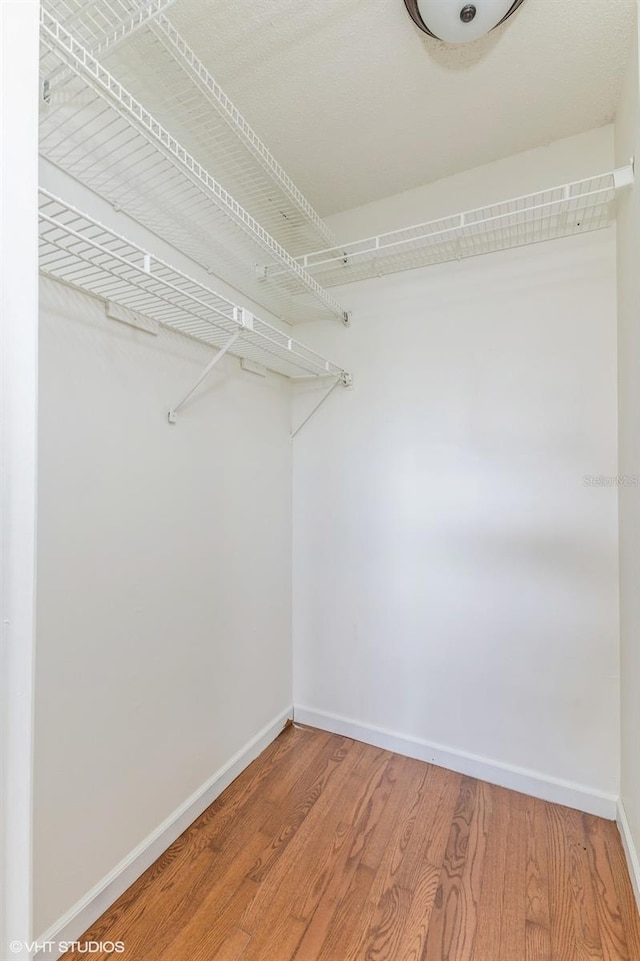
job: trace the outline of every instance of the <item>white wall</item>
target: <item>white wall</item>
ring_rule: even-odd
[[[305,328],[305,337],[355,368],[354,390],[336,392],[296,438],[294,463],[295,697],[298,704],[511,765],[582,784],[588,792],[618,793],[618,715],[616,491],[582,485],[583,474],[616,474],[615,247],[613,231],[363,283],[344,290],[356,313],[352,329],[332,325]],[[157,339],[105,319],[100,302],[45,281],[41,332],[40,507],[36,741],[35,852],[37,936],[64,914],[291,701],[291,511],[290,394],[278,378],[252,379],[231,357],[172,428],[165,414],[211,355],[206,349],[165,331]],[[613,166],[610,128],[442,182],[437,197],[447,210],[399,197],[396,214],[405,220],[407,202],[420,219],[501,197],[500,180],[515,194]],[[337,218],[346,230],[393,228],[393,200]]]
[[[11,952],[17,961],[31,957],[25,943],[32,935],[32,884],[31,871],[32,837],[33,660],[34,655],[37,390],[38,305],[37,293],[37,160],[39,12],[38,2],[0,2],[0,956],[5,956],[11,941],[23,942]]]
[[[273,375],[265,380],[243,372],[229,356],[171,427],[165,413],[188,389],[212,354],[207,348],[165,330],[156,338],[105,318],[104,304],[64,286],[47,280],[42,286],[39,480],[38,633],[36,682],[35,929],[38,937],[77,902],[238,751],[291,704],[291,499],[290,398],[287,384]]]
[[[640,902],[640,864],[637,853],[640,849],[640,487],[622,486],[619,492],[620,581],[622,750],[621,757],[621,797],[628,824],[627,843],[635,845],[635,875],[636,893]],[[640,188],[636,182],[634,188],[623,195],[619,202],[617,226],[618,269],[619,459],[620,475],[640,476]],[[640,108],[637,34],[633,40],[633,49],[615,128],[617,161],[624,164],[632,154],[636,159],[636,176],[640,159]]]
[[[618,648],[617,493],[614,487],[585,486],[583,477],[617,474],[616,425],[615,232],[611,230],[359,283],[337,292],[355,313],[351,329],[309,329],[306,337],[354,368],[354,389],[335,393],[296,438],[294,449],[294,698],[297,716],[331,727],[346,717],[366,736],[384,729],[402,736],[407,749],[496,778],[613,816],[618,789],[619,685]],[[573,139],[574,166],[588,173],[612,167],[612,129]],[[512,172],[519,168],[522,189],[534,189],[539,178],[538,151],[510,160]],[[468,201],[475,183],[484,199],[496,171],[484,167],[465,176]],[[504,766],[537,772],[547,787],[509,779]],[[572,176],[563,159],[546,184]],[[390,201],[384,202],[385,216],[370,208],[368,219],[390,222]],[[441,188],[453,199],[462,181]],[[424,751],[411,740],[440,747]],[[339,219],[350,236],[349,215]],[[300,398],[298,417],[310,400]],[[363,208],[353,216],[362,227]]]
[[[326,219],[334,233],[342,243],[442,217],[545,189],[574,180],[584,179],[611,169],[613,163],[612,126],[607,125],[582,134],[555,141],[544,147],[533,149],[399,194],[334,215]]]

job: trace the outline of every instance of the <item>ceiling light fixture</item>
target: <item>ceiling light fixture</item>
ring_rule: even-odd
[[[409,15],[420,29],[435,39],[455,44],[470,42],[486,34],[505,21],[522,4],[523,0],[474,0],[470,3],[465,0],[404,0]]]

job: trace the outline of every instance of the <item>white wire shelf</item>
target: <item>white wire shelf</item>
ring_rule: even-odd
[[[308,254],[298,259],[299,263],[327,288],[382,275],[560,238],[608,227],[615,221],[615,190],[633,183],[633,164],[615,171],[440,219]]]
[[[45,0],[44,5],[50,14],[58,20],[69,32],[95,56],[119,44],[139,30],[150,20],[154,18],[174,4],[176,0]]]
[[[108,68],[161,122],[170,127],[205,167],[212,170],[234,197],[291,253],[297,254],[320,242],[332,244],[336,241],[328,227],[286,173],[164,13],[175,0],[47,0],[46,9],[95,57],[99,57]]]
[[[43,274],[125,308],[215,348],[223,349],[235,333],[240,335],[228,352],[258,364],[287,378],[334,377],[346,384],[351,380],[345,370],[229,300],[46,190],[41,188],[39,217],[40,233],[40,269]]]
[[[110,67],[159,119],[179,132],[180,139],[205,166],[211,169],[233,195],[291,254],[298,255],[318,243],[333,244],[337,241],[328,227],[288,176],[166,16],[159,15],[127,45],[118,49],[108,61]]]
[[[51,96],[49,104],[44,106],[41,121],[41,151],[45,157],[240,291],[290,323],[331,317],[346,320],[348,314],[147,109],[66,30],[43,7],[41,11],[41,35],[44,47],[43,76],[49,76],[59,67],[73,71],[73,77]],[[272,275],[254,265],[278,266]]]

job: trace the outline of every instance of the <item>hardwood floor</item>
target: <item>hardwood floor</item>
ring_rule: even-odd
[[[125,942],[124,961],[640,961],[640,925],[616,825],[338,736],[290,726],[79,940]]]

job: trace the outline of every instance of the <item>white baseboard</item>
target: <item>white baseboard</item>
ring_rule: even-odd
[[[180,835],[280,733],[293,712],[288,708],[271,721],[213,775],[105,877],[36,941],[40,949],[35,954],[36,961],[55,960],[65,952],[60,943],[76,941],[100,916]]]
[[[617,806],[617,823],[621,836],[630,876],[639,912],[640,910],[640,858],[639,853],[632,835],[630,827],[622,800],[620,799]]]
[[[616,819],[618,798],[614,795],[540,773],[394,732],[336,715],[301,706],[294,706],[294,719],[300,723],[355,739],[393,752],[424,761],[516,791],[612,820]]]

